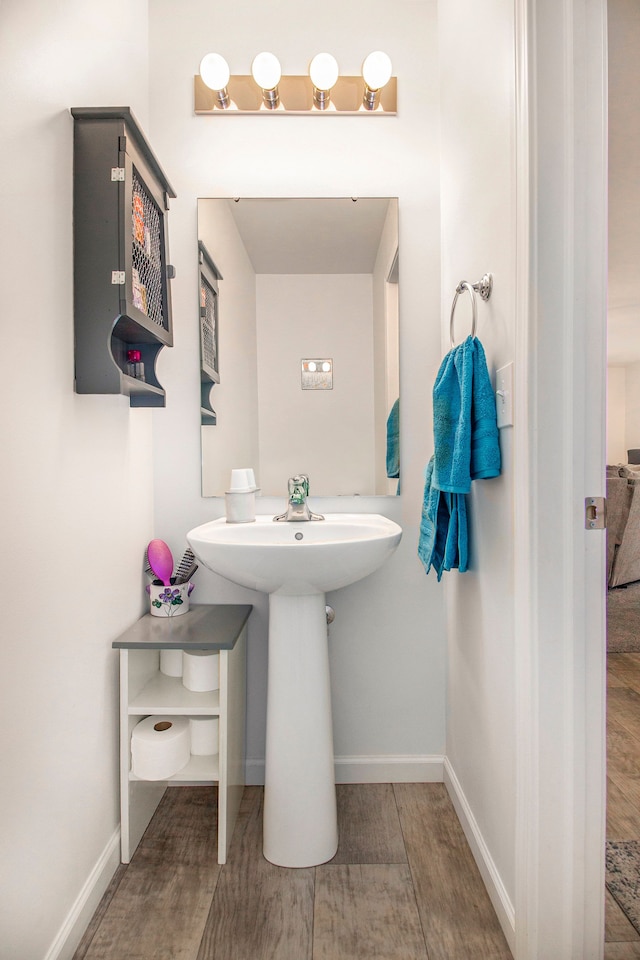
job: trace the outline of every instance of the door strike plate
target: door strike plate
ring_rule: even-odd
[[[606,499],[603,497],[587,497],[585,500],[585,528],[589,530],[600,529],[605,529],[606,525]]]

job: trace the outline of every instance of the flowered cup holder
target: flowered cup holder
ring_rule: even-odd
[[[181,615],[189,611],[189,598],[193,588],[193,583],[179,583],[181,584],[161,585],[151,584],[146,587],[150,600],[150,612],[152,616],[163,617],[172,617]]]

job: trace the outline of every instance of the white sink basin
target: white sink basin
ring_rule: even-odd
[[[403,532],[395,522],[376,514],[332,514],[319,521],[295,522],[274,522],[271,516],[258,516],[255,523],[229,524],[224,518],[201,525],[187,533],[187,539],[196,556],[207,568],[240,585],[269,593],[269,645],[263,833],[263,852],[268,861],[284,867],[306,867],[326,862],[335,855],[338,841],[325,592],[346,586],[372,573],[394,552]]]
[[[209,569],[240,585],[264,592],[297,595],[322,593],[343,587],[365,577],[376,569],[393,553],[401,538],[402,530],[395,522],[376,514],[328,514],[323,521],[295,522],[274,522],[271,516],[258,516],[255,523],[235,524],[226,522],[224,518],[201,525],[187,533],[187,539],[197,557]]]

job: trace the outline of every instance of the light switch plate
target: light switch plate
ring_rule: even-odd
[[[333,389],[333,360],[330,358],[322,358],[318,359],[301,359],[301,388],[304,390],[329,390]]]
[[[496,371],[496,398],[497,424],[498,428],[513,425],[513,362],[511,362]]]

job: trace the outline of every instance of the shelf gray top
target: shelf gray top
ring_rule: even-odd
[[[185,614],[170,618],[157,617],[146,614],[112,643],[113,648],[138,649],[195,649],[232,650],[253,609],[252,605],[224,604],[197,604],[190,606],[189,611]]]

